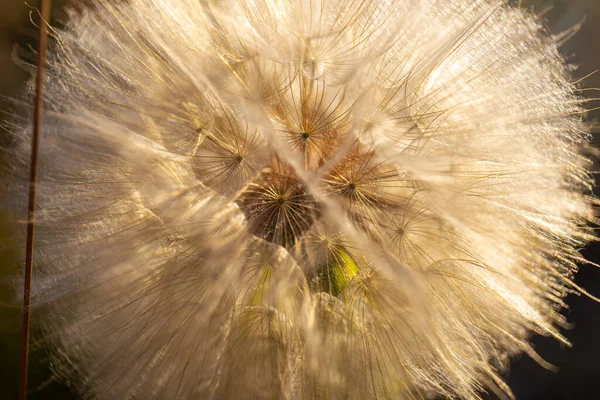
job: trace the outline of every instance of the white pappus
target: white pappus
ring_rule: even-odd
[[[502,0],[222,0],[104,0],[72,13],[65,29],[53,31],[44,96],[45,109],[41,150],[34,296],[40,323],[55,351],[54,372],[87,398],[122,399],[262,399],[479,398],[484,389],[511,396],[500,376],[511,355],[524,352],[544,363],[527,342],[533,332],[566,341],[559,332],[564,294],[577,288],[572,281],[582,246],[593,237],[586,226],[593,218],[589,164],[581,149],[588,144],[582,103],[554,39],[531,14]],[[15,175],[26,178],[30,126],[22,121],[13,129],[20,143],[11,164]],[[26,180],[15,180],[12,189],[25,205]]]

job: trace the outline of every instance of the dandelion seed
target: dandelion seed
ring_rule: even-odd
[[[47,340],[55,347],[54,372],[86,397],[158,399],[173,398],[418,398],[439,396],[478,399],[483,389],[511,395],[500,377],[510,355],[524,352],[541,361],[527,342],[531,332],[560,336],[562,298],[577,287],[572,283],[580,248],[592,238],[585,226],[592,220],[591,179],[582,149],[587,143],[581,103],[555,41],[530,14],[501,0],[311,1],[282,0],[266,1],[129,0],[115,4],[102,0],[93,7],[71,12],[68,27],[55,33],[46,79],[44,139],[40,162],[38,241],[34,299]],[[16,176],[24,175],[28,129],[25,121],[13,165]],[[12,187],[16,197],[24,193],[17,179]]]

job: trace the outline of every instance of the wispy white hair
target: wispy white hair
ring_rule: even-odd
[[[478,399],[484,389],[510,394],[500,377],[510,355],[524,351],[544,364],[527,342],[532,332],[565,340],[559,332],[564,294],[576,288],[572,281],[581,248],[590,238],[585,226],[592,218],[591,179],[581,150],[587,143],[581,103],[555,40],[532,15],[501,0],[331,0],[132,0],[114,3],[99,0],[94,8],[72,12],[67,28],[55,32],[46,82],[39,192],[39,209],[34,302],[43,305],[38,315],[55,350],[53,370],[86,397],[110,399],[239,398],[341,399],[446,397]],[[22,145],[12,164],[17,175],[27,176],[28,126],[21,124]]]

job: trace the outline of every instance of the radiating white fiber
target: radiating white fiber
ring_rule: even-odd
[[[510,395],[500,376],[510,356],[523,351],[537,358],[527,339],[533,333],[561,337],[561,308],[584,243],[592,238],[585,227],[592,218],[590,165],[581,152],[588,140],[581,117],[584,108],[553,38],[530,13],[499,0],[213,0],[101,0],[92,8],[71,13],[66,29],[54,32],[47,73],[40,173],[34,299],[46,337],[55,349],[53,371],[88,399],[341,399],[480,398],[483,389]],[[24,121],[16,131],[21,144],[12,166],[17,174],[26,178],[30,127]],[[13,186],[17,200],[25,204],[25,180]]]

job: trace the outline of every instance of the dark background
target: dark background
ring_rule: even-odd
[[[570,295],[567,299],[570,308],[563,311],[573,328],[563,333],[573,344],[573,348],[566,348],[551,338],[536,337],[532,339],[535,349],[544,359],[560,368],[558,373],[547,371],[525,355],[513,359],[511,370],[507,375],[508,383],[518,400],[542,400],[593,399],[600,398],[600,304],[583,296]],[[543,18],[552,33],[559,33],[583,21],[582,29],[560,49],[570,62],[578,66],[575,76],[575,81],[600,68],[600,0],[522,0],[523,6],[539,12],[550,6]],[[27,73],[15,64],[12,58],[15,46],[36,46],[36,29],[29,19],[30,10],[37,17],[36,11],[30,7],[38,6],[38,0],[27,0],[28,6],[21,0],[0,0],[0,121],[12,112],[9,98],[19,93],[28,77]],[[22,266],[16,264],[12,251],[0,251],[0,400],[17,398],[21,325],[19,309],[12,306],[14,293],[5,278],[18,273]],[[30,399],[77,399],[63,384],[51,380],[47,364],[49,360],[46,349],[34,348],[30,363]],[[575,282],[600,298],[600,269],[592,266],[582,266]],[[53,0],[52,23],[59,26],[66,20],[65,5],[79,3],[84,0]],[[591,244],[583,251],[587,259],[600,263],[600,244]],[[600,73],[596,73],[583,81],[583,86],[589,88],[600,88]],[[593,124],[600,120],[600,110],[589,112],[587,120]],[[6,222],[0,210],[0,238],[6,230]],[[600,145],[600,130],[593,127],[594,142]],[[600,102],[589,101],[588,108],[600,107]],[[599,96],[600,92],[588,91],[588,97]],[[0,130],[0,144],[4,142],[3,134]],[[488,395],[486,399],[496,399],[495,395]]]

